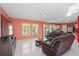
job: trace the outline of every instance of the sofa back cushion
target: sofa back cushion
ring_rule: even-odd
[[[55,38],[50,42],[50,46],[53,47],[56,43],[56,41],[60,41],[60,45],[62,42],[66,42],[70,41],[71,44],[74,40],[75,38],[76,37],[72,34],[68,33],[60,36],[58,36]]]

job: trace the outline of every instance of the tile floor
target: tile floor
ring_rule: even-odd
[[[42,51],[41,47],[36,47],[35,43],[35,39],[29,39],[27,40],[17,40],[16,43],[16,47],[15,56],[46,56]],[[75,40],[71,48],[68,52],[63,55],[64,56],[79,56],[79,45],[76,40]]]

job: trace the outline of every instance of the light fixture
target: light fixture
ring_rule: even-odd
[[[73,14],[78,12],[79,8],[79,4],[76,4],[72,6],[71,5],[66,15],[67,17],[72,15]]]
[[[47,17],[47,14],[44,14],[43,17]]]

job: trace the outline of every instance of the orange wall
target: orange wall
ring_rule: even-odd
[[[53,26],[53,23],[44,22],[38,21],[32,21],[27,19],[23,20],[25,19],[19,19],[13,18],[11,19],[13,23],[13,31],[16,36],[17,39],[19,40],[23,39],[36,38],[36,37],[42,39],[43,40],[44,35],[43,37],[44,34],[44,30],[43,32],[44,28],[43,30],[43,24],[52,24]],[[33,36],[30,31],[30,33],[30,35],[25,35],[27,36],[24,35],[23,37],[22,32],[22,24],[25,23],[29,23],[31,25],[34,24],[38,24],[38,31],[39,29],[38,34],[34,35]],[[67,25],[69,27],[74,26],[74,23],[69,24],[65,24],[59,23],[61,24],[54,24],[56,25],[60,25],[61,30],[62,29],[62,25]],[[31,32],[32,27],[30,26],[30,30]]]
[[[1,32],[2,36],[4,36],[8,35],[8,26],[11,22],[7,20],[4,16],[1,16]]]
[[[77,34],[78,42],[79,44],[79,15],[78,17],[78,33]]]
[[[41,22],[37,22],[25,20],[21,20],[13,19],[13,31],[16,36],[16,37],[18,40],[31,38],[36,38],[36,37],[40,39],[43,39],[43,23]],[[24,23],[29,23],[30,25],[30,35],[25,35],[27,36],[24,35],[23,37],[22,32],[22,24]],[[38,24],[38,34],[35,35],[31,34],[31,29],[32,29],[31,25],[33,24]]]
[[[66,25],[64,24],[68,25],[65,23],[66,24],[62,23],[51,23],[38,21],[30,21],[27,19],[23,20],[25,19],[19,19],[13,18],[7,15],[7,14],[0,6],[0,18],[1,20],[1,16],[2,14],[7,21],[3,21],[3,29],[4,27],[3,31],[6,35],[7,31],[7,26],[9,22],[8,21],[10,21],[11,21],[11,22],[13,25],[13,32],[16,36],[17,39],[22,40],[20,39],[25,39],[37,37],[38,38],[43,39],[43,33],[44,35],[43,28],[43,24],[51,24],[60,25],[62,29],[62,25]],[[39,29],[38,34],[34,35],[30,34],[29,36],[23,36],[22,33],[22,23],[27,23],[34,24],[38,24],[39,26],[38,31]],[[71,26],[73,25],[69,25],[67,26]],[[74,24],[76,23],[71,23]],[[79,18],[78,17],[78,19],[79,19]],[[31,29],[30,30],[31,32]]]
[[[1,12],[0,14],[0,38],[1,36]]]
[[[8,15],[3,9],[3,8],[0,7],[0,27],[1,33],[0,31],[0,36],[3,34],[4,37],[7,33],[8,35],[8,25],[11,21],[10,22],[10,17]]]

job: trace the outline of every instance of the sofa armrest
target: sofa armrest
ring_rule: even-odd
[[[41,42],[41,45],[49,46],[50,48],[50,45],[49,44],[45,42]]]
[[[54,50],[55,52],[56,50],[55,51],[54,48],[50,46],[50,44],[43,42],[41,42],[42,47],[43,46],[46,46],[48,48],[52,51]]]
[[[57,52],[54,48],[50,47],[50,45],[44,42],[42,42],[42,50],[45,54],[49,56],[56,55],[56,51]]]

